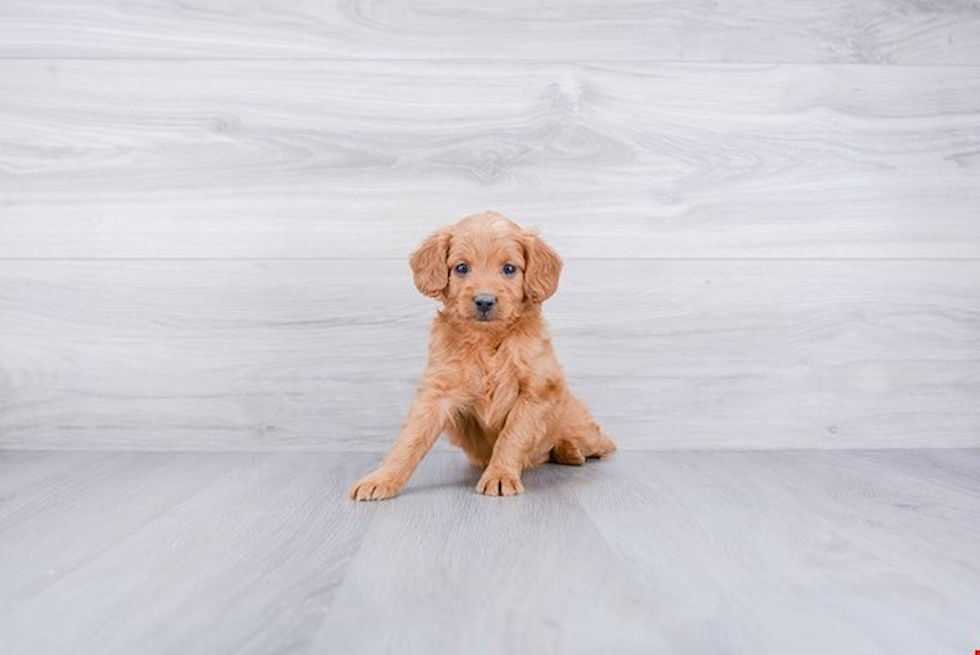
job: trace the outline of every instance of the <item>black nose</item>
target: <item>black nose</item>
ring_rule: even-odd
[[[487,313],[494,307],[496,300],[495,296],[488,294],[479,294],[474,297],[474,302],[477,308],[480,312]]]

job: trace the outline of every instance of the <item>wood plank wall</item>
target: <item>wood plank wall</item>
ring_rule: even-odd
[[[624,448],[855,448],[980,445],[980,5],[973,2],[635,2],[252,2],[0,2],[0,448],[382,450],[398,430],[424,361],[427,325],[436,306],[413,289],[405,257],[436,226],[490,207],[538,229],[566,258],[566,275],[548,310],[560,355],[575,389]]]

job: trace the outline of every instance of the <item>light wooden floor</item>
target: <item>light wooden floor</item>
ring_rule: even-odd
[[[508,499],[485,498],[472,491],[478,476],[459,453],[438,453],[427,459],[402,496],[386,503],[351,503],[344,494],[349,484],[375,462],[376,455],[341,453],[130,453],[0,452],[0,652],[13,654],[298,653],[638,653],[904,655],[967,653],[980,646],[980,566],[980,450],[921,450],[621,453],[579,468],[551,466],[526,473],[527,495]]]

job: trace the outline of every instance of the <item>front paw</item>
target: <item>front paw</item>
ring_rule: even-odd
[[[476,489],[479,493],[490,496],[512,496],[518,494],[523,493],[524,489],[519,476],[504,470],[495,468],[488,468],[481,477],[477,485]]]
[[[377,470],[356,483],[350,490],[350,498],[357,501],[382,500],[394,497],[402,488],[403,482],[392,474]]]

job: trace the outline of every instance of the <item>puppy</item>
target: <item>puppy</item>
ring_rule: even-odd
[[[470,216],[433,234],[411,255],[410,264],[418,291],[444,303],[433,323],[427,365],[405,424],[379,468],[353,485],[349,495],[356,500],[380,500],[396,496],[440,434],[446,432],[450,441],[464,450],[473,464],[485,469],[475,489],[481,494],[505,497],[523,492],[521,471],[550,461],[579,466],[589,457],[600,457],[615,451],[615,444],[603,433],[582,402],[570,393],[542,317],[542,303],[556,292],[562,265],[559,255],[534,234],[493,211]]]

